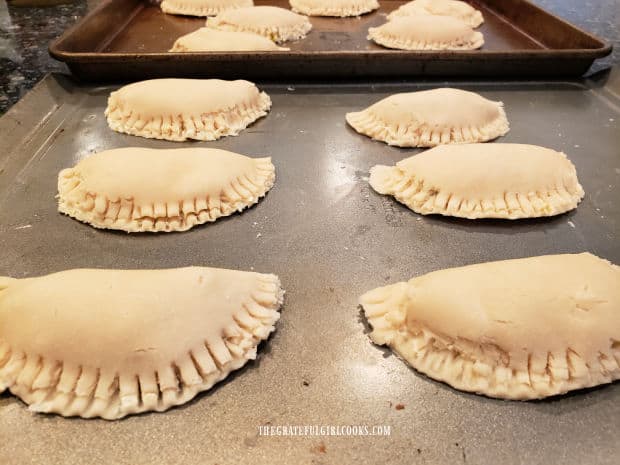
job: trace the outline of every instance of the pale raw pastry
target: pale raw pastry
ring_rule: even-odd
[[[392,20],[398,17],[420,15],[429,15],[449,16],[461,20],[473,28],[480,26],[484,21],[483,17],[481,12],[463,1],[455,0],[414,0],[403,5],[388,15],[388,19]]]
[[[381,26],[369,29],[368,38],[378,44],[388,48],[406,50],[473,50],[482,47],[484,43],[483,34],[474,30],[462,21],[448,16],[424,15],[408,16],[395,18]]]
[[[443,381],[458,389],[500,398],[518,400],[536,399],[611,382],[620,378],[620,267],[588,253],[571,255],[553,255],[486,263],[438,271],[403,282],[371,290],[359,299],[372,330],[370,337],[374,343],[388,346],[414,368],[437,380]]]
[[[449,88],[441,88],[431,90],[397,94],[388,97],[359,112],[354,112],[346,114],[346,121],[358,132],[391,145],[403,147],[431,147],[442,144],[484,142],[505,135],[509,129],[509,124],[501,102],[494,102],[472,92]]]
[[[160,5],[163,13],[194,16],[214,16],[224,11],[242,7],[249,7],[253,6],[253,0],[163,0]]]
[[[300,15],[286,9],[272,6],[257,6],[248,8],[243,8],[224,12],[213,18],[209,18],[206,23],[207,27],[223,30],[234,31],[250,32],[262,35],[277,43],[304,38],[311,29],[312,25],[306,16]]]
[[[290,5],[295,12],[311,16],[349,17],[354,16],[359,16],[363,14],[368,13],[379,8],[379,4],[377,0],[290,0]]]
[[[213,79],[155,79],[133,83],[111,93],[105,113],[110,128],[116,131],[147,138],[164,139],[174,141],[184,141],[190,139],[209,141],[216,140],[224,136],[234,136],[258,119],[266,115],[272,105],[268,94],[259,91],[253,83],[244,80],[228,81]]]
[[[147,411],[162,411],[187,402],[200,392],[205,391],[256,356],[257,345],[274,331],[283,297],[279,279],[274,275],[210,268],[193,267],[165,270],[107,270],[81,269],[65,271],[41,277],[24,279],[0,278],[0,392],[7,389],[27,403],[31,411],[89,418],[96,417],[112,420]]]
[[[472,219],[491,218],[518,219],[558,215],[575,208],[585,194],[577,178],[575,167],[563,153],[534,145],[494,144],[443,145],[400,161],[394,166],[376,166],[371,169],[369,182],[373,189],[381,194],[391,195],[414,211],[421,214],[438,214]]]
[[[158,232],[185,231],[196,225],[206,223],[242,210],[258,202],[274,184],[275,170],[270,158],[251,158],[228,151],[207,148],[153,149],[132,147],[104,151],[85,158],[72,168],[62,170],[58,176],[59,211],[98,228],[116,229],[128,232]]]
[[[218,52],[241,51],[286,51],[290,49],[281,47],[265,37],[255,33],[226,31],[203,27],[189,34],[183,36],[176,40],[170,52]]]

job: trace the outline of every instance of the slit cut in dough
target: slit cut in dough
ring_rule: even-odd
[[[163,0],[160,5],[161,8],[164,13],[182,15],[205,17],[206,16],[214,16],[224,11],[237,8],[253,6],[253,0]]]
[[[388,346],[411,366],[432,378],[446,383],[457,389],[499,398],[517,400],[537,399],[611,382],[620,378],[620,267],[588,253],[569,255],[552,255],[486,263],[437,271],[403,282],[375,289],[363,295],[359,301],[372,328],[370,338],[375,344]]]
[[[287,51],[291,49],[278,46],[272,41],[263,36],[254,33],[225,31],[203,27],[189,34],[183,36],[176,40],[170,52],[218,52],[241,51]]]
[[[261,117],[265,116],[271,107],[271,100],[267,94],[259,91],[253,83],[244,80],[228,81],[216,79],[154,79],[127,85],[111,93],[105,113],[110,128],[118,132],[149,138],[177,141],[193,140],[213,141],[225,136],[234,136]]]
[[[479,27],[484,21],[482,13],[478,10],[463,1],[455,0],[414,0],[403,5],[388,15],[388,19],[390,20],[405,16],[426,15],[448,16],[460,20],[473,28]]]
[[[373,189],[380,194],[391,195],[417,213],[425,215],[436,214],[472,219],[489,218],[515,219],[553,216],[575,209],[585,194],[578,180],[575,168],[563,153],[534,145],[493,143],[485,144],[443,145],[402,160],[394,166],[377,165],[371,169],[369,181]]]
[[[431,90],[396,94],[388,97],[359,112],[354,112],[346,114],[346,121],[359,133],[394,146],[407,147],[431,147],[442,144],[485,142],[506,134],[509,130],[509,124],[501,102],[494,102],[472,92],[449,88],[441,88]]]
[[[473,50],[481,48],[484,43],[483,34],[474,30],[468,25],[457,19],[446,16],[424,15],[406,16],[396,18],[378,27],[369,28],[368,39],[378,44],[388,48],[404,50]]]
[[[356,17],[373,11],[379,8],[379,4],[377,0],[290,0],[290,4],[293,11],[299,13],[310,16],[347,17]]]
[[[250,32],[261,35],[277,43],[301,39],[306,36],[312,28],[312,24],[307,17],[283,8],[271,6],[257,6],[226,11],[214,17],[207,20],[206,26],[210,28],[232,31]]]
[[[193,227],[243,210],[259,201],[274,184],[275,170],[270,158],[251,158],[228,151],[207,148],[153,149],[133,147],[104,151],[85,158],[72,168],[61,170],[58,179],[59,211],[97,228],[114,229],[129,232],[161,232],[184,231]]]
[[[279,279],[274,275],[210,268],[193,267],[165,270],[105,270],[84,269],[70,270],[35,278],[18,279],[0,278],[0,392],[7,389],[27,403],[31,411],[89,418],[97,417],[112,420],[143,412],[162,411],[187,402],[200,392],[205,391],[256,356],[257,345],[274,331],[283,297]]]

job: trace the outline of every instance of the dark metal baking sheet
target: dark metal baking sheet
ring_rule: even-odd
[[[0,120],[0,275],[33,276],[75,267],[157,268],[190,265],[203,265],[278,273],[288,294],[275,335],[260,348],[258,360],[185,406],[160,414],[147,414],[112,423],[31,414],[17,398],[7,393],[0,396],[0,464],[79,464],[83,463],[219,465],[244,464],[491,464],[616,464],[620,453],[620,383],[539,402],[507,402],[459,392],[415,372],[397,358],[368,342],[356,298],[371,288],[442,268],[492,260],[587,250],[620,264],[618,241],[620,157],[620,101],[617,87],[603,87],[604,78],[587,86],[579,82],[488,83],[448,83],[504,101],[512,129],[501,141],[539,144],[565,151],[574,163],[587,195],[577,210],[558,217],[526,221],[470,221],[417,215],[389,198],[374,194],[366,180],[369,168],[378,163],[391,163],[415,153],[369,140],[347,128],[343,115],[397,91],[424,89],[444,83],[397,85],[263,85],[274,101],[271,113],[238,136],[211,143],[173,143],[121,135],[108,129],[103,114],[110,87],[80,87],[66,77],[52,75]],[[56,212],[55,197],[57,172],[95,151],[130,145],[153,147],[201,146],[222,148],[256,156],[272,155],[277,171],[276,186],[258,205],[245,212],[184,233],[131,235],[92,228]],[[391,425],[390,437],[258,437],[258,425]]]
[[[582,75],[595,59],[609,54],[612,48],[601,40],[524,0],[471,0],[472,4],[483,12],[486,22],[478,29],[485,34],[485,46],[479,51],[430,51],[418,52],[391,50],[379,46],[366,39],[368,28],[385,23],[387,15],[406,1],[381,0],[381,9],[358,18],[310,18],[314,28],[305,39],[289,44],[291,52],[221,53],[167,53],[177,37],[204,26],[205,19],[168,15],[161,12],[155,2],[140,0],[108,0],[50,46],[52,56],[67,63],[73,73],[85,80],[143,79],[157,77],[206,76],[232,78],[326,77],[332,79],[339,77],[438,75],[506,76],[511,75]],[[256,5],[269,4],[288,8],[288,0],[256,0]]]

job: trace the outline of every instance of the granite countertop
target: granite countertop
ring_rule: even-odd
[[[5,0],[0,0],[0,114],[4,113],[41,79],[48,72],[67,72],[65,65],[51,58],[47,50],[48,44],[100,2],[100,0],[76,0],[69,4],[42,8],[8,6]],[[538,4],[573,23],[612,43],[615,47],[612,55],[596,62],[591,71],[592,72],[620,63],[620,0],[533,0]]]

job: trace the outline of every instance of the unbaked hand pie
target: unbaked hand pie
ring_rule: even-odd
[[[240,51],[286,51],[290,49],[277,46],[274,42],[267,38],[258,34],[247,32],[237,32],[220,30],[203,27],[189,34],[183,36],[176,40],[170,52],[217,52]]]
[[[163,0],[160,5],[161,8],[164,13],[194,16],[213,16],[230,9],[253,6],[253,0]]]
[[[7,389],[27,403],[31,411],[89,418],[96,417],[112,420],[143,412],[162,411],[187,402],[200,392],[205,391],[256,356],[257,345],[274,331],[283,297],[279,279],[274,275],[210,268],[193,267],[161,270],[125,270],[83,269],[70,270],[35,278],[15,279],[0,277],[0,392]]]
[[[486,263],[437,271],[410,280],[372,290],[359,299],[371,328],[370,339],[377,344],[388,346],[411,366],[434,379],[445,382],[457,389],[505,399],[522,400],[542,398],[611,382],[620,378],[620,267],[588,253],[571,255],[553,255]]]
[[[482,47],[484,43],[483,34],[474,30],[464,22],[448,16],[425,15],[398,17],[378,27],[369,28],[368,38],[378,44],[388,48],[406,50],[473,50]]]
[[[132,147],[104,151],[85,158],[72,168],[61,170],[58,179],[59,211],[97,228],[115,229],[130,232],[158,232],[185,231],[196,225],[207,223],[242,210],[258,202],[274,184],[275,170],[270,158],[251,158],[228,151],[207,148],[153,149]]]
[[[429,15],[449,16],[461,20],[473,28],[480,26],[484,21],[482,13],[465,2],[457,0],[414,0],[403,5],[388,15],[389,20],[404,16]]]
[[[226,11],[213,18],[208,19],[206,25],[208,27],[222,30],[250,32],[262,35],[275,42],[282,42],[300,39],[306,36],[313,26],[306,16],[300,15],[286,9],[272,6],[257,6]]]
[[[271,100],[267,94],[259,91],[253,83],[244,80],[228,81],[216,79],[154,79],[127,85],[111,93],[105,113],[110,128],[116,131],[147,138],[164,139],[174,141],[184,141],[189,139],[212,141],[225,136],[237,135],[250,124],[267,114],[271,106]]]
[[[377,0],[290,0],[290,5],[295,12],[311,16],[351,17],[368,13],[379,8],[379,4]]]
[[[391,195],[414,211],[421,214],[437,214],[471,219],[490,218],[519,219],[557,215],[576,208],[585,193],[579,183],[574,165],[568,160],[565,154],[546,148],[531,145],[494,143],[488,144],[442,145],[400,161],[394,166],[376,166],[371,169],[369,182],[373,189],[380,194]]]
[[[359,112],[353,112],[346,115],[347,122],[358,132],[391,145],[403,147],[430,147],[442,144],[484,142],[505,135],[509,129],[509,124],[501,102],[494,102],[472,92],[449,88],[441,88],[431,90],[396,94],[382,100]]]

